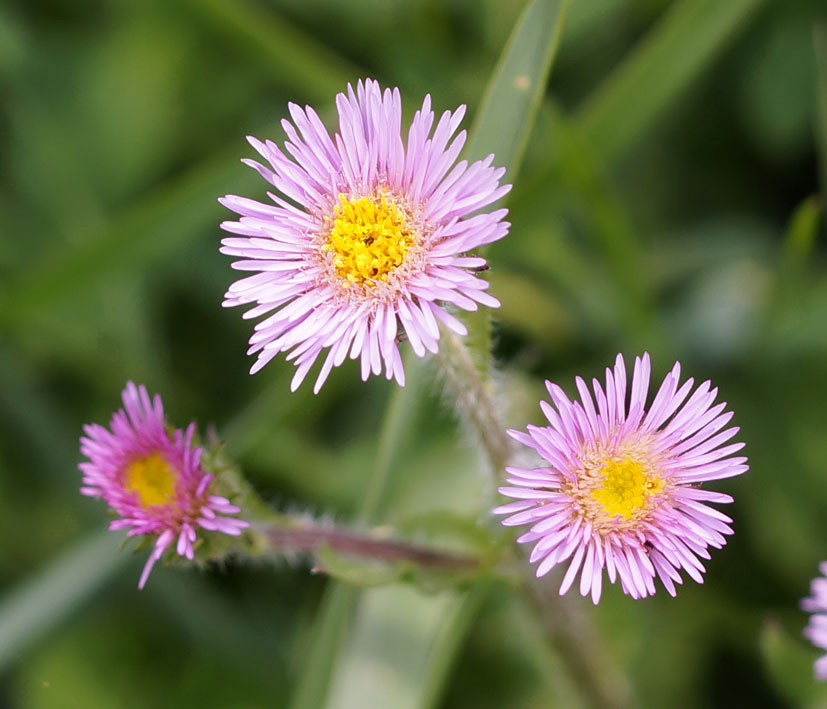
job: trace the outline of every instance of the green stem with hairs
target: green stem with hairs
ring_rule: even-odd
[[[601,641],[597,630],[576,599],[564,598],[549,589],[547,584],[536,578],[528,559],[524,558],[521,565],[523,570],[523,585],[543,624],[548,640],[556,649],[589,705],[601,709],[622,709],[631,705],[631,691],[627,680],[611,660]],[[443,331],[439,356],[443,378],[456,404],[459,416],[478,436],[481,446],[497,477],[504,474],[504,470],[513,452],[513,446],[498,412],[499,408],[490,382],[483,381],[467,347],[453,332]]]

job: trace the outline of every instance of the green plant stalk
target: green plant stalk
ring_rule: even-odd
[[[470,350],[456,334],[443,327],[440,339],[441,345],[437,358],[440,364],[440,372],[456,404],[456,408],[461,421],[467,423],[470,429],[478,434],[478,439],[491,465],[495,480],[504,473],[504,469],[512,452],[512,441],[505,432],[505,428],[497,414],[498,406],[494,400],[493,387],[491,381],[484,381],[476,367]]]
[[[481,560],[475,557],[441,550],[426,546],[409,543],[390,538],[376,531],[362,532],[337,526],[320,524],[308,519],[275,516],[271,522],[257,522],[252,528],[252,535],[259,539],[255,547],[258,553],[264,555],[294,552],[314,554],[324,547],[340,553],[388,562],[406,561],[425,567],[468,570],[478,566]],[[324,571],[323,566],[318,569]]]
[[[536,578],[528,559],[524,558],[522,563],[524,588],[537,609],[549,640],[556,648],[585,699],[596,709],[619,709],[630,706],[630,689],[627,681],[605,652],[597,630],[576,602],[549,592],[546,584]],[[455,402],[458,413],[464,422],[477,433],[481,445],[496,475],[502,475],[511,454],[512,446],[489,386],[481,380],[464,343],[452,333],[443,332],[439,357],[445,381]]]
[[[311,645],[297,687],[291,698],[290,709],[317,709],[325,704],[337,659],[344,644],[358,597],[358,589],[332,581],[322,600],[319,613],[313,627]],[[364,524],[377,518],[384,499],[395,457],[415,406],[417,386],[417,376],[419,365],[408,356],[403,358],[408,380],[406,388],[394,387],[390,395],[387,414],[380,434],[376,457],[364,500],[356,518]]]

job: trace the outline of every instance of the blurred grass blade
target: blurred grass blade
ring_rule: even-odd
[[[426,595],[408,586],[392,586],[364,591],[352,634],[335,676],[327,709],[360,709],[364,707],[392,707],[396,709],[422,709],[422,691],[427,688],[426,671],[434,658],[449,664],[452,658],[446,657],[444,650],[456,649],[455,644],[445,646],[436,658],[431,657],[437,639],[444,635],[446,628],[455,628],[455,619],[462,617],[466,594],[454,592]]]
[[[605,81],[578,111],[578,120],[582,125],[584,135],[603,159],[609,163],[625,152],[701,73],[744,25],[763,0],[680,0],[674,3],[650,33]]]
[[[827,22],[823,22],[815,27],[814,34],[814,39],[816,59],[816,78],[817,82],[816,91],[817,106],[816,121],[816,140],[820,165],[821,191],[822,195],[827,195]]]
[[[310,647],[302,661],[299,679],[289,704],[290,709],[319,709],[326,704],[332,678],[342,654],[356,604],[359,597],[359,589],[330,580],[323,597],[311,629]]]
[[[542,101],[564,24],[569,0],[531,0],[519,18],[488,84],[471,130],[464,154],[469,160],[480,159],[495,153],[494,165],[507,168],[505,179],[513,184],[518,174],[526,144],[533,126],[537,110]],[[473,356],[481,378],[485,383],[490,379],[491,315],[486,307],[474,312],[461,315],[468,329],[466,342]]]
[[[312,628],[310,644],[297,685],[290,702],[291,709],[317,709],[325,704],[333,675],[348,633],[359,596],[359,589],[330,580]],[[357,516],[360,522],[367,523],[380,520],[389,479],[402,443],[412,430],[410,424],[416,410],[417,398],[422,390],[422,363],[408,354],[404,360],[407,382],[405,387],[394,386],[391,392],[378,442],[370,483]]]
[[[240,166],[237,160],[241,136],[229,154],[203,161],[181,178],[164,184],[145,200],[90,238],[83,234],[76,241],[80,246],[57,247],[54,257],[29,269],[19,280],[0,291],[0,322],[25,321],[26,310],[58,302],[78,289],[91,287],[119,269],[136,271],[138,266],[151,264],[173,254],[199,235],[212,223],[217,227],[223,211],[216,201],[217,196],[229,193],[254,193],[262,188],[260,179],[254,172]],[[242,0],[207,0],[188,3],[203,16],[240,44],[256,51],[263,64],[274,66],[273,78],[293,91],[332,105],[335,94],[364,72],[310,37],[303,34],[275,14]]]
[[[783,242],[774,286],[766,302],[766,325],[778,325],[785,319],[784,314],[791,308],[800,306],[804,294],[811,285],[812,277],[807,268],[811,257],[823,211],[821,200],[816,196],[812,196],[800,204],[793,214]],[[773,337],[772,330],[766,336]]]
[[[813,650],[800,637],[792,637],[776,618],[767,618],[763,624],[760,634],[760,650],[768,678],[779,695],[789,702],[788,706],[803,707],[811,707],[824,706],[823,701],[827,693],[814,681],[812,663],[816,656]]]
[[[534,121],[535,115],[545,93],[547,83],[562,31],[569,0],[534,0],[526,6],[509,39],[485,91],[463,155],[470,160],[482,159],[493,152],[496,157],[494,165],[507,167],[506,180],[514,183]]]
[[[554,167],[572,192],[583,219],[604,254],[613,278],[620,326],[619,334],[627,333],[631,341],[645,341],[650,349],[659,350],[658,335],[646,278],[641,276],[639,265],[643,259],[640,238],[623,202],[613,189],[606,176],[603,164],[597,157],[576,122],[567,118],[551,100],[543,106],[543,117],[550,135],[559,147],[558,163]]]
[[[784,276],[796,278],[799,276],[802,268],[809,259],[815,242],[822,210],[821,200],[817,196],[812,196],[804,201],[794,212],[784,241],[781,263],[781,271]]]
[[[22,651],[60,621],[92,594],[130,558],[121,551],[123,536],[107,530],[82,540],[34,578],[12,590],[0,603],[0,669],[19,657]]]
[[[450,677],[463,641],[490,591],[489,583],[478,582],[455,604],[449,607],[447,612],[443,614],[440,625],[433,634],[426,665],[422,674],[422,682],[417,705],[423,709],[435,709],[440,705],[447,679]]]
[[[65,474],[67,463],[74,469],[78,448],[78,422],[69,420],[55,405],[44,382],[38,380],[32,363],[15,352],[0,346],[0,425],[6,434],[12,435],[30,449],[30,462],[52,475],[54,487],[76,495],[77,478]]]
[[[301,96],[330,103],[336,93],[344,90],[346,84],[364,75],[362,70],[333,52],[320,42],[283,19],[271,5],[240,0],[189,0],[188,4],[194,13],[201,15],[217,30],[234,42],[241,50],[260,62],[262,67],[270,70],[275,81]]]
[[[198,166],[183,177],[160,188],[144,201],[98,235],[73,248],[66,246],[46,262],[35,266],[20,277],[0,299],[0,323],[27,323],[27,310],[62,301],[80,289],[99,286],[106,276],[126,271],[137,272],[143,267],[172,255],[198,236],[211,223],[215,224],[217,248],[217,231],[222,209],[216,201],[216,196],[235,191],[242,193],[252,190],[258,179],[251,171],[243,168],[234,160],[223,157]]]

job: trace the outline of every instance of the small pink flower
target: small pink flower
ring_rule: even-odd
[[[194,558],[193,543],[197,540],[197,528],[237,536],[249,525],[246,521],[226,516],[238,514],[241,510],[223,497],[209,494],[214,475],[203,472],[201,464],[202,449],[192,444],[196,424],[192,423],[184,430],[167,430],[160,395],[151,400],[144,386],[137,387],[130,381],[121,395],[124,407],[113,414],[109,430],[97,424],[85,424],[79,447],[88,460],[79,464],[83,477],[82,494],[104,499],[119,517],[110,523],[109,529],[128,529],[128,536],[145,535],[155,538],[155,545],[140,577],[139,588],[143,588],[154,564],[174,542],[177,554],[190,560]]]
[[[811,583],[811,593],[810,597],[803,599],[801,605],[803,610],[813,613],[807,626],[804,631],[804,635],[817,647],[823,650],[827,650],[827,562],[822,562],[819,566],[821,576],[815,578]],[[815,676],[820,680],[827,680],[827,653],[816,661],[814,665]]]
[[[562,596],[580,573],[580,595],[590,594],[594,603],[599,601],[604,568],[612,584],[618,577],[624,592],[637,599],[655,593],[654,578],[658,577],[670,595],[675,595],[675,583],[682,583],[680,569],[700,584],[705,570],[698,558],[709,559],[708,547],[722,548],[732,520],[706,503],[732,503],[731,496],[703,489],[698,484],[742,474],[748,469],[746,457],[732,457],[744,443],[724,444],[735,436],[739,428],[726,428],[733,414],[724,411],[726,403],[713,404],[718,391],[705,382],[692,392],[692,378],[680,386],[680,365],[676,363],[646,411],[650,371],[649,355],[636,359],[627,406],[626,366],[619,354],[613,371],[606,369],[605,390],[595,378],[592,395],[582,378],[575,379],[581,401],[571,402],[557,384],[545,382],[553,404],[539,402],[549,426],[528,426],[527,432],[509,431],[511,436],[543,457],[547,465],[533,469],[509,467],[507,480],[513,487],[500,487],[500,493],[518,500],[495,509],[494,513],[510,515],[502,521],[505,526],[531,525],[517,541],[534,544],[529,562],[538,564],[537,577],[571,558],[559,591]]]
[[[293,122],[281,121],[288,139],[281,148],[273,142],[247,138],[268,164],[247,160],[280,194],[268,193],[273,203],[265,204],[239,196],[226,196],[220,202],[241,217],[220,225],[236,236],[223,238],[221,252],[240,259],[232,267],[255,273],[232,284],[225,295],[224,307],[254,304],[244,317],[268,316],[256,325],[248,353],[259,355],[251,371],[256,372],[280,352],[286,352],[297,368],[290,389],[296,390],[322,353],[327,351],[313,391],[318,392],[332,368],[349,358],[360,358],[362,379],[382,373],[404,385],[404,372],[397,339],[403,331],[416,355],[438,352],[439,323],[463,336],[467,328],[446,309],[445,304],[473,312],[479,304],[497,308],[500,302],[485,292],[489,284],[475,274],[487,265],[483,258],[463,254],[507,235],[506,209],[479,212],[505,195],[511,186],[499,184],[505,169],[492,167],[493,154],[475,163],[456,162],[465,141],[465,130],[455,135],[466,109],[462,105],[453,113],[446,111],[436,124],[428,95],[415,115],[403,142],[400,90],[383,89],[369,78],[335,97],[339,118],[338,132],[330,136],[313,108],[288,105]]]

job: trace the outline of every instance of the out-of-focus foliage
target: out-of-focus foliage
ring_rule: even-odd
[[[128,378],[163,394],[172,421],[214,423],[256,488],[275,505],[348,521],[364,515],[366,487],[376,466],[388,468],[391,484],[368,516],[416,539],[476,538],[494,498],[472,435],[458,429],[429,364],[413,376],[429,393],[384,414],[394,386],[382,380],[362,383],[352,362],[335,371],[320,394],[287,392],[292,366],[278,358],[252,378],[245,352],[250,323],[219,306],[233,273],[217,250],[223,213],[215,198],[229,192],[263,198],[266,185],[238,160],[251,154],[245,134],[280,140],[287,102],[312,103],[330,120],[335,92],[364,75],[401,88],[408,117],[428,91],[438,111],[467,103],[473,116],[511,30],[525,4],[522,0],[142,0],[13,0],[0,6],[0,548],[1,705],[18,708],[315,706],[306,686],[329,686],[326,707],[367,706],[365,696],[393,697],[393,707],[577,707],[575,690],[521,595],[505,580],[427,594],[410,585],[338,593],[299,558],[277,568],[238,564],[205,572],[157,569],[144,592],[135,589],[142,559],[121,557],[97,537],[107,522],[103,506],[78,495],[77,440],[82,422],[107,421]],[[827,549],[827,277],[820,176],[827,175],[827,14],[822,0],[572,0],[550,82],[511,195],[511,236],[490,248],[492,290],[503,303],[493,322],[498,384],[511,399],[510,426],[538,422],[543,377],[572,390],[573,375],[598,376],[616,353],[652,352],[658,376],[680,358],[686,374],[713,381],[736,413],[752,468],[748,475],[719,486],[734,495],[735,537],[708,564],[707,582],[637,603],[610,587],[598,608],[588,607],[613,661],[628,675],[638,707],[825,705],[827,694],[809,678],[815,651],[799,636],[806,619],[797,606]],[[394,450],[376,453],[382,427],[391,429]],[[340,619],[322,634],[325,615]]]

